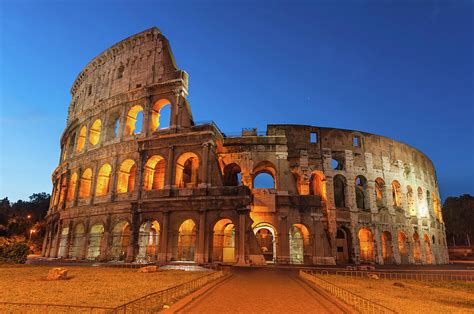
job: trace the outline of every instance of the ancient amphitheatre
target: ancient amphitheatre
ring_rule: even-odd
[[[192,114],[192,105],[188,101],[188,74],[178,68],[167,39],[157,28],[151,28],[121,41],[96,57],[79,73],[71,89],[72,98],[69,108],[66,127],[61,138],[61,156],[58,166],[52,175],[53,189],[50,207],[47,217],[48,227],[41,254],[46,257],[79,260],[167,263],[177,261],[239,265],[294,264],[305,265],[362,264],[444,264],[448,261],[446,241],[435,169],[429,158],[415,148],[385,137],[358,131],[302,125],[269,125],[263,134],[254,129],[243,129],[240,136],[225,134],[213,123],[196,123]]]

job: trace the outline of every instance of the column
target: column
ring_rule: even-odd
[[[160,227],[160,237],[159,241],[160,241],[158,256],[158,262],[163,263],[171,259],[171,254],[168,253],[168,238],[170,230],[169,229],[170,214],[169,212],[163,212],[162,224]]]
[[[209,149],[209,143],[203,143],[202,154],[202,164],[200,178],[201,176],[201,182],[198,187],[207,187],[208,179],[208,169]]]
[[[287,216],[278,216],[279,224],[279,229],[280,231],[277,237],[278,241],[279,241],[278,246],[276,260],[277,263],[287,264],[290,263],[289,232],[288,225]]]
[[[239,212],[238,210],[239,216],[239,221],[238,240],[238,244],[237,261],[236,265],[240,266],[244,266],[248,264],[246,263],[245,258],[245,246],[246,224],[246,215],[247,215],[246,211],[240,210]]]
[[[206,212],[207,211],[203,210],[199,212],[199,229],[198,248],[197,252],[195,256],[195,261],[199,263],[205,263],[205,246],[206,226]]]
[[[174,163],[175,165],[174,158],[174,146],[169,146],[168,153],[168,158],[166,162],[166,166],[165,183],[165,189],[169,189],[173,186],[174,182]]]
[[[384,264],[383,254],[382,247],[382,242],[380,230],[376,227],[374,227],[374,257],[375,263],[382,265]]]

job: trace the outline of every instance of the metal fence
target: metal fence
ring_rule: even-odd
[[[307,280],[326,291],[335,296],[346,303],[352,306],[356,309],[362,313],[396,313],[394,310],[360,296],[340,287],[337,286],[319,277],[317,273],[309,271],[300,270],[299,275],[303,278]]]
[[[67,313],[76,313],[80,314],[84,313],[95,314],[104,314],[115,313],[116,310],[113,308],[102,307],[80,306],[63,305],[53,304],[42,304],[26,303],[22,303],[0,302],[0,313],[13,314],[21,313],[36,314],[52,313],[56,314]]]
[[[344,276],[364,278],[370,277],[372,275],[377,275],[380,279],[403,280],[415,280],[428,282],[445,281],[457,281],[474,282],[474,275],[458,274],[441,274],[419,273],[414,273],[406,272],[402,273],[398,272],[385,272],[349,271],[336,271],[335,274]]]

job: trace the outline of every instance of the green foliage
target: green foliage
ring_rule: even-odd
[[[0,262],[3,262],[19,264],[23,264],[26,262],[29,250],[27,244],[23,243],[13,243],[15,244],[0,247]]]
[[[443,205],[442,211],[445,224],[448,243],[452,244],[452,240],[454,237],[456,241],[456,245],[467,245],[467,236],[469,236],[472,245],[474,245],[474,197],[468,194],[457,197],[448,197]]]

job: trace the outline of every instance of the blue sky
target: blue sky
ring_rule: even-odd
[[[257,127],[264,131],[266,124],[277,123],[305,124],[353,129],[384,135],[417,147],[432,159],[437,169],[442,197],[467,193],[474,194],[474,148],[473,43],[474,33],[472,1],[305,1],[290,2],[214,1],[163,2],[127,1],[22,1],[2,0],[0,4],[0,197],[8,196],[11,200],[24,199],[36,192],[51,192],[51,174],[59,161],[59,138],[65,126],[67,109],[70,101],[69,89],[76,76],[91,59],[118,41],[152,26],[158,26],[170,41],[178,65],[190,74],[190,100],[195,120],[214,120],[224,132],[238,132],[244,127]]]

